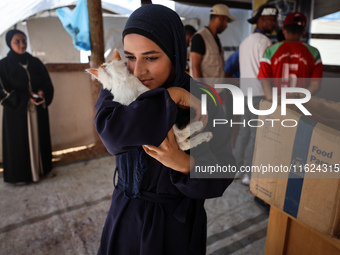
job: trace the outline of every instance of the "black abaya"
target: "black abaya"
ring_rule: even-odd
[[[47,106],[51,103],[53,96],[53,86],[47,70],[41,61],[27,53],[20,56],[12,51],[6,57],[0,61],[0,76],[5,90],[12,94],[2,102],[3,106],[3,165],[4,171],[3,176],[5,182],[15,183],[20,182],[32,182],[32,177],[30,159],[30,154],[28,136],[27,113],[27,108],[30,96],[28,83],[29,79],[25,69],[20,64],[28,64],[27,68],[31,81],[32,91],[36,93],[40,90],[43,90],[46,103],[36,107],[38,117],[39,143],[44,174],[50,173],[52,160],[49,124],[49,119]]]

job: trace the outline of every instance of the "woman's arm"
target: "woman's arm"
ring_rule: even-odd
[[[232,182],[236,172],[231,172],[225,171],[225,169],[237,170],[236,161],[232,153],[231,146],[231,141],[230,139],[231,135],[230,128],[226,125],[218,125],[214,128],[209,120],[209,122],[206,129],[202,132],[209,131],[213,133],[213,137],[211,141],[203,143],[196,147],[190,150],[190,156],[194,158],[193,164],[191,166],[190,174],[184,174],[178,171],[171,171],[171,181],[181,193],[188,197],[196,199],[204,199],[222,196],[225,190]],[[215,115],[211,110],[211,116],[218,118],[223,118],[224,113]],[[225,172],[217,175],[218,168],[223,169]],[[208,173],[211,168],[212,174]],[[214,168],[217,171],[214,173]]]
[[[176,171],[180,172],[184,174],[188,174],[193,166],[196,164],[194,158],[180,149],[175,138],[173,128],[172,128],[163,142],[158,147],[150,145],[144,145],[143,148],[146,153],[160,162],[164,165]]]
[[[158,147],[150,145],[143,146],[143,148],[148,155],[154,158],[160,162],[164,165],[174,170],[185,174],[189,173],[191,169],[195,164],[194,158],[180,149],[175,138],[173,129],[171,129],[162,143]],[[192,108],[196,113],[195,119],[191,121],[201,120],[203,123],[202,131],[204,129],[208,121],[208,115],[201,115],[201,101],[184,89],[179,87],[172,87],[167,89],[172,99],[177,105],[182,108]]]
[[[41,77],[41,82],[37,91],[36,92],[39,96],[45,100],[45,103],[47,106],[51,104],[54,94],[54,90],[53,85],[51,80],[47,69],[43,63],[38,59],[36,57],[37,64],[39,67],[39,74]]]
[[[167,89],[173,101],[181,108],[191,108],[195,111],[196,115],[195,118],[190,122],[198,121],[202,121],[203,123],[203,130],[206,125],[208,121],[208,114],[202,115],[201,105],[201,101],[196,97],[191,94],[191,93],[184,89],[179,87],[172,87]]]
[[[14,82],[11,78],[9,69],[9,65],[7,59],[7,58],[0,60],[0,76],[2,81],[3,89],[8,92],[6,94],[6,99],[1,103],[6,107],[7,107],[20,111],[26,111],[28,102],[30,97],[29,93],[25,91],[16,90],[12,85],[13,81]]]
[[[151,145],[158,146],[161,144],[176,121],[177,107],[172,99],[166,89],[160,88],[145,92],[141,95],[133,102],[129,106],[122,105],[116,102],[112,101],[113,95],[108,91],[102,88],[95,107],[97,111],[95,119],[95,123],[97,131],[108,151],[114,155],[118,155],[143,145]]]
[[[203,132],[209,131],[213,133],[213,138],[209,142],[205,142],[190,150],[190,157],[192,158],[190,166],[190,174],[178,171],[171,171],[171,178],[172,182],[178,189],[183,194],[189,197],[197,199],[203,199],[221,196],[225,190],[231,183],[236,172],[225,172],[217,177],[214,173],[208,176],[204,174],[202,176],[199,172],[200,168],[204,170],[219,167],[226,169],[227,168],[237,170],[236,161],[232,153],[231,144],[231,131],[229,125],[213,125],[213,119],[226,119],[225,113],[219,105],[216,106],[209,96],[207,102],[207,107],[209,111],[209,120],[207,125]],[[200,90],[191,87],[191,91],[197,98],[201,94]]]

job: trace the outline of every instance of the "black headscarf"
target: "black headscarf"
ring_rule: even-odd
[[[150,4],[148,5],[144,5],[133,12],[126,23],[122,36],[124,38],[125,35],[133,33],[139,34],[146,37],[156,43],[168,56],[175,68],[175,73],[176,75],[175,80],[168,84],[169,87],[174,86],[186,86],[189,82],[190,76],[187,75],[185,71],[186,66],[187,50],[184,26],[180,18],[177,13],[165,6],[154,4]]]
[[[26,64],[29,57],[30,57],[29,53],[25,52],[24,54],[18,54],[12,50],[14,49],[11,48],[11,41],[14,35],[17,34],[22,34],[27,38],[26,34],[25,33],[21,31],[16,29],[11,29],[13,30],[9,30],[6,34],[6,43],[10,50],[8,53],[8,57],[15,61],[17,61],[23,64]]]
[[[12,49],[11,46],[11,41],[12,39],[15,34],[23,34],[25,37],[26,39],[26,37],[25,33],[21,31],[16,29],[11,29],[13,30],[9,30],[6,34],[6,43],[9,48]]]

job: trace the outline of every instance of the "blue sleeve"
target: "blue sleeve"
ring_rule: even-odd
[[[165,88],[158,88],[146,92],[142,94],[133,102],[128,106],[112,101],[113,95],[107,90],[101,89],[95,108],[97,112],[95,119],[95,125],[98,133],[103,143],[109,152],[114,155],[118,155],[143,145],[150,145],[159,146],[166,136],[169,131],[176,121],[177,107]]]
[[[234,78],[238,78],[240,77],[239,64],[239,50],[237,50],[226,60],[224,70],[226,73],[234,77]]]

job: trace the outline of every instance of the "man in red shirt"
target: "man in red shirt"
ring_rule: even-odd
[[[278,88],[278,93],[280,96],[282,87],[299,87],[306,88],[313,94],[319,90],[320,84],[320,79],[322,76],[323,68],[319,51],[315,48],[306,43],[301,40],[306,31],[305,27],[306,27],[307,20],[305,15],[299,12],[293,12],[287,16],[284,22],[283,33],[286,39],[267,48],[261,61],[258,77],[262,82],[262,86],[267,99],[272,99],[272,88],[273,86]],[[273,83],[264,78],[276,78]],[[297,79],[300,78],[311,78],[310,82],[305,79]]]

